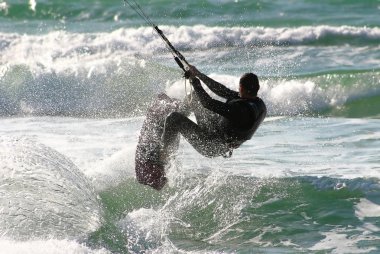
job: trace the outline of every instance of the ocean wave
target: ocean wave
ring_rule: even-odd
[[[380,28],[374,27],[332,26],[325,25],[321,26],[281,27],[277,28],[263,27],[225,27],[198,25],[192,26],[164,26],[160,27],[172,43],[181,50],[204,50],[219,47],[251,47],[272,45],[276,46],[299,45],[343,45],[347,44],[354,45],[378,45],[380,38]],[[40,35],[32,35],[5,33],[0,33],[0,49],[16,48],[21,52],[32,49],[36,51],[44,49],[54,58],[74,53],[92,54],[102,50],[106,53],[111,53],[115,51],[127,51],[131,53],[161,51],[165,49],[165,45],[151,27],[141,27],[139,28],[122,28],[106,33],[72,33],[65,31],[56,31]]]
[[[153,95],[161,91],[170,77],[176,74],[166,70],[167,76],[161,76],[156,73],[164,71],[164,66],[161,70],[153,64],[138,60],[126,60],[122,63],[112,62],[106,67],[107,71],[95,73],[94,68],[87,69],[69,70],[59,73],[49,71],[39,75],[34,74],[27,66],[21,65],[7,69],[0,81],[0,114],[5,115],[52,115],[92,117],[123,116],[139,112],[140,109],[144,109],[151,99]]]
[[[262,88],[261,95],[268,104],[269,112],[274,115],[323,115],[353,117],[376,117],[380,116],[379,103],[380,88],[378,82],[378,72],[369,71],[361,73],[329,74],[315,75],[317,76],[306,78],[284,79],[267,80]]]
[[[168,26],[163,26],[162,30],[169,35],[171,41],[181,49],[207,49],[217,47],[239,47],[262,46],[274,45],[276,46],[299,45],[311,45],[315,44],[319,45],[370,44],[377,45],[380,39],[380,28],[344,26],[329,26],[325,25],[321,26],[282,27],[278,28],[262,27],[210,27],[202,25],[197,25],[193,26],[182,26],[178,27]]]
[[[184,91],[180,70],[174,68],[175,62],[165,63],[170,55],[159,37],[153,33],[152,28],[143,27],[134,29],[119,29],[109,33],[72,33],[64,31],[56,31],[41,35],[27,35],[0,33],[0,115],[62,115],[90,117],[121,116],[143,114],[153,95],[165,90],[170,91],[177,90],[183,97]],[[343,50],[333,64],[320,67],[322,72],[317,68],[308,71],[309,75],[288,77],[289,65],[294,64],[316,53],[312,47],[309,53],[293,49],[289,52],[270,51],[274,47],[264,48],[262,55],[259,50],[248,51],[252,45],[275,43],[276,37],[280,38],[281,44],[315,42],[332,35],[355,38],[364,38],[375,41],[380,39],[380,30],[376,28],[335,27],[265,28],[230,28],[198,26],[168,27],[161,27],[172,42],[182,50],[192,50],[198,55],[197,59],[207,59],[208,66],[211,56],[217,62],[208,69],[218,68],[220,64],[233,65],[242,59],[248,63],[250,69],[255,69],[262,78],[261,96],[267,101],[270,115],[324,114],[327,109],[339,109],[346,104],[379,95],[379,71],[370,68],[377,65],[376,46],[357,47],[357,51],[348,55]],[[218,75],[212,75],[235,90],[239,78],[232,74]],[[334,48],[318,53],[323,55],[317,64],[323,64],[333,52]],[[346,72],[325,72],[339,65],[344,62]],[[269,70],[278,71],[281,78],[271,78]],[[233,48],[223,49],[217,54],[215,47],[235,46]],[[364,65],[365,70],[357,71],[356,62]],[[342,111],[330,110],[331,115],[340,115]],[[379,115],[374,108],[369,115],[374,116]],[[236,71],[240,72],[244,65],[238,65]],[[364,109],[358,114],[368,115]],[[243,46],[241,51],[234,50]],[[260,72],[269,73],[261,76]]]
[[[201,25],[176,27],[172,26],[165,26],[161,28],[175,47],[184,52],[185,56],[200,58],[204,57],[219,60],[218,65],[238,59],[242,59],[250,65],[255,59],[260,58],[263,62],[257,61],[256,69],[263,65],[268,70],[276,67],[275,62],[285,62],[287,66],[297,64],[297,62],[316,61],[315,65],[338,67],[339,66],[351,66],[355,69],[358,64],[368,67],[378,66],[378,50],[380,38],[380,28],[319,26],[315,27],[277,28],[209,27]],[[135,57],[156,59],[156,61],[162,61],[161,57],[169,58],[170,54],[160,37],[155,33],[151,27],[141,27],[139,28],[124,28],[105,33],[73,33],[65,31],[56,31],[38,35],[33,35],[10,33],[0,33],[0,76],[8,66],[21,65],[26,65],[36,74],[52,71],[59,72],[70,70],[77,73],[80,68],[95,69],[99,72],[108,70],[104,67],[109,61],[120,62],[127,58]],[[351,44],[358,44],[362,46],[347,47]],[[293,45],[290,49],[281,45]],[[331,47],[317,47],[326,44]],[[313,56],[319,53],[318,58]]]
[[[66,71],[61,73],[49,72],[37,75],[25,65],[14,66],[4,71],[0,83],[0,115],[45,115],[91,117],[116,117],[142,115],[154,96],[161,92],[167,92],[169,96],[182,100],[189,88],[185,89],[184,80],[180,78],[180,73],[171,68],[142,60],[130,59],[119,63],[111,62],[105,67],[107,71],[96,72],[95,68]],[[357,73],[325,74],[305,77],[281,78],[262,78],[259,96],[263,98],[267,104],[269,115],[274,116],[315,115],[331,115],[353,117],[379,116],[379,101],[380,90],[378,83],[379,72],[366,71]],[[210,76],[236,91],[239,77],[230,75],[221,75],[211,74]],[[368,108],[368,102],[373,106]]]

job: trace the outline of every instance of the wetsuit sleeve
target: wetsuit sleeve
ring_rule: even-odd
[[[231,118],[233,114],[231,106],[228,104],[211,98],[203,88],[198,78],[191,78],[190,81],[203,107],[204,107],[214,112],[227,118]]]
[[[206,86],[210,88],[209,89],[217,95],[221,97],[225,98],[228,100],[235,99],[239,97],[239,93],[230,89],[226,87],[222,84],[210,78],[206,75],[202,73],[199,73],[198,75],[199,79],[203,81]]]

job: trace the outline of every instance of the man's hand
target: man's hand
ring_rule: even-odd
[[[185,78],[187,79],[191,79],[197,77],[201,73],[195,66],[189,65],[187,70],[184,75]]]
[[[195,66],[191,65],[189,65],[189,69],[186,71],[188,72],[190,77],[196,77],[200,75],[198,74],[202,74],[201,73]]]
[[[194,84],[196,86],[201,85],[200,80],[197,78],[193,76],[192,76],[188,79],[190,80],[190,85],[191,83],[194,87]]]

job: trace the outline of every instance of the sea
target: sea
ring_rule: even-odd
[[[194,253],[380,253],[380,0],[129,0],[135,8],[122,0],[0,0],[0,253],[75,253],[79,254],[138,253]],[[267,105],[268,115],[252,139],[246,142],[228,158],[207,158],[200,155],[182,138],[178,153],[167,170],[168,184],[161,192],[140,184],[135,179],[134,157],[140,131],[148,105],[161,92],[181,101],[192,90],[167,47],[147,21],[159,27],[177,50],[193,65],[212,78],[232,89],[237,89],[240,76],[247,72],[255,72],[259,77],[261,86],[259,95]],[[140,16],[135,12],[136,7],[143,11]]]

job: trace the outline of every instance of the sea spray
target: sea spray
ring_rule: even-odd
[[[0,143],[0,170],[1,180],[0,184],[1,208],[0,233],[3,238],[14,240],[40,240],[49,238],[62,239],[78,239],[79,235],[83,236],[98,229],[102,221],[102,211],[97,196],[88,181],[72,162],[54,150],[43,145],[24,138],[1,138]]]

